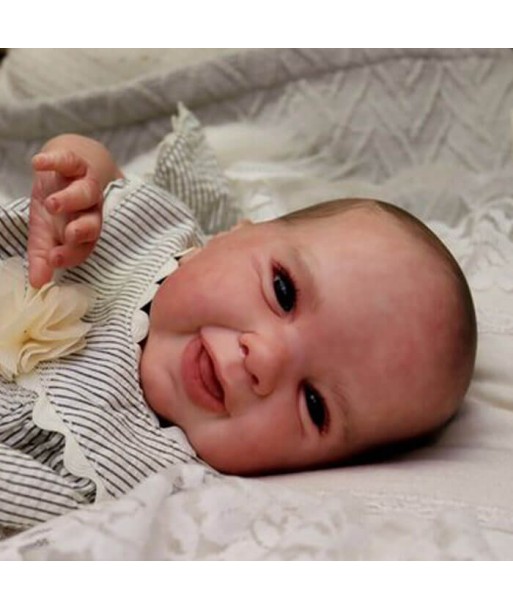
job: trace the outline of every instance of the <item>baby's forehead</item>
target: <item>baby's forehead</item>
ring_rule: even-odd
[[[303,254],[315,278],[319,277],[332,290],[336,283],[345,283],[348,275],[354,278],[353,286],[360,291],[364,289],[370,294],[378,290],[382,296],[386,292],[391,297],[402,298],[405,293],[415,297],[420,292],[425,292],[427,284],[433,289],[445,291],[451,282],[442,279],[446,273],[441,271],[446,265],[443,257],[414,224],[412,228],[404,220],[378,208],[359,206],[328,217],[306,219],[291,242],[294,248]]]

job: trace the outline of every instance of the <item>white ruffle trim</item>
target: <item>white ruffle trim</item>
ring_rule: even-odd
[[[32,373],[18,376],[16,380],[20,386],[37,393],[37,399],[33,409],[32,418],[35,425],[44,430],[61,433],[65,439],[65,445],[63,457],[64,465],[69,472],[79,477],[91,479],[96,487],[95,503],[110,498],[108,493],[101,479],[83,452],[78,443],[48,398],[37,371]]]

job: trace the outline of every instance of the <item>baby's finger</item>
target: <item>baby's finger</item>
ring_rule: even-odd
[[[93,243],[97,241],[100,236],[102,221],[102,217],[100,212],[91,212],[81,214],[79,217],[71,221],[66,227],[64,236],[66,244],[77,245],[87,243]]]
[[[56,151],[43,152],[36,154],[32,159],[32,166],[35,171],[55,171],[68,178],[76,178],[85,176],[88,168],[87,162],[80,156],[71,150],[54,150]]]
[[[88,210],[101,204],[103,200],[103,194],[98,182],[93,177],[89,177],[71,182],[67,187],[60,191],[49,196],[45,201],[45,207],[49,213],[55,214],[62,213],[71,214]]]
[[[48,263],[45,257],[34,255],[29,255],[29,280],[31,285],[36,289],[41,287],[48,282],[52,280],[53,272],[53,268]]]
[[[85,261],[93,249],[94,247],[94,243],[84,243],[86,244],[72,245],[67,244],[55,247],[51,251],[49,255],[49,262],[53,268],[67,268],[76,266]]]

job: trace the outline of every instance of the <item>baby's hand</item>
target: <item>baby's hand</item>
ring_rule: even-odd
[[[102,212],[103,196],[99,181],[87,161],[72,150],[59,149],[36,154],[31,161],[34,173],[30,207],[28,247],[29,279],[32,286],[38,288],[52,280],[54,269],[76,266],[87,259],[100,235],[102,224]]]

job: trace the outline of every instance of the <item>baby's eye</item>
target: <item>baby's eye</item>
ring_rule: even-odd
[[[289,312],[295,307],[297,298],[297,292],[296,287],[289,273],[282,267],[278,267],[274,268],[273,283],[274,292],[278,303],[284,312]]]
[[[306,404],[311,420],[318,429],[321,432],[326,430],[328,423],[328,413],[324,399],[310,384],[304,384],[304,392]]]

